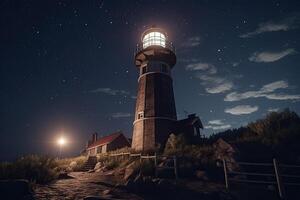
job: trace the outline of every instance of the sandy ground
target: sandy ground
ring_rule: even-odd
[[[91,173],[83,172],[73,172],[69,174],[72,178],[66,179],[62,179],[48,185],[37,185],[34,190],[35,194],[35,198],[38,200],[65,200],[82,199],[88,196],[96,196],[106,198],[108,199],[141,200],[142,198],[134,194],[129,193],[126,191],[114,188],[116,182],[116,178],[114,176],[104,175],[100,172]],[[108,190],[108,189],[113,191],[110,194],[106,195],[103,194],[103,191]]]

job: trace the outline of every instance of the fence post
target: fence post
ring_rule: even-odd
[[[279,195],[281,199],[284,199],[284,188],[280,175],[278,164],[277,160],[274,158],[273,157],[274,172],[275,170],[276,179],[278,190]]]
[[[223,166],[224,172],[225,184],[227,190],[229,187],[228,183],[227,168],[225,159],[223,157]]]
[[[155,177],[157,177],[157,155],[155,151],[154,157],[155,155],[154,159],[155,171]]]
[[[142,154],[140,154],[140,175],[142,175]]]
[[[178,179],[178,171],[177,164],[177,160],[176,156],[173,156],[174,164],[174,172],[176,180]]]

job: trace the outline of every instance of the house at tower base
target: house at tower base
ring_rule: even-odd
[[[95,133],[92,135],[92,139],[88,141],[85,150],[85,154],[89,156],[93,156],[98,154],[105,153],[119,149],[126,147],[130,147],[132,145],[131,144],[128,139],[124,136],[124,135],[121,131],[119,132],[113,133],[105,136],[98,139],[97,133]]]
[[[173,131],[172,133],[176,135],[183,134],[190,144],[191,143],[198,143],[201,139],[201,134],[200,129],[203,129],[203,125],[199,117],[194,114],[189,114],[187,118],[175,121],[173,127]]]

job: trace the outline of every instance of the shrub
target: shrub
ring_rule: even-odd
[[[119,166],[119,162],[116,160],[112,159],[110,160],[106,163],[106,166],[109,171],[110,170],[114,169]]]
[[[78,171],[82,170],[87,159],[87,157],[85,156],[77,156],[79,157],[70,158],[66,158],[57,160],[58,166],[60,170],[65,170],[70,171],[68,170],[74,171]],[[72,162],[76,162],[76,165],[74,166],[70,166],[70,165]]]
[[[32,182],[41,183],[47,183],[57,178],[58,176],[59,171],[57,163],[55,159],[47,156],[27,155],[29,156],[22,157],[14,162],[12,163],[1,163],[0,166],[0,179],[26,179]]]

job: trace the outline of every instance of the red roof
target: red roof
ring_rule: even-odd
[[[122,132],[116,132],[98,139],[97,141],[91,144],[86,148],[88,149],[94,147],[103,145],[109,143],[110,143],[121,135],[123,135]]]

